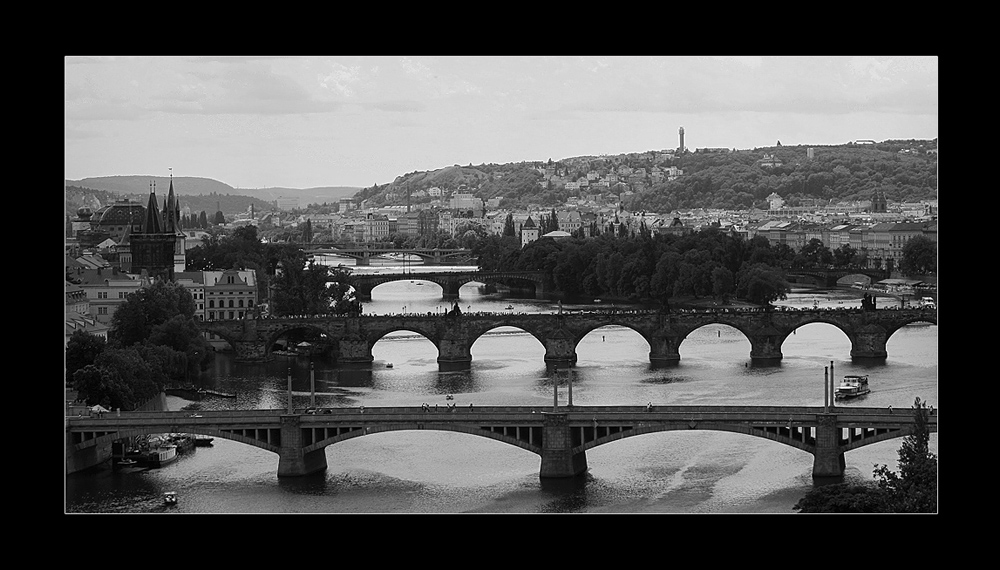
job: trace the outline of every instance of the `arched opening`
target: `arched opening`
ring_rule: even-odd
[[[375,432],[326,447],[328,467],[325,476],[325,485],[336,487],[338,502],[355,503],[366,512],[477,512],[485,501],[501,509],[506,504],[513,512],[520,512],[522,506],[518,496],[525,484],[537,483],[540,460],[537,454],[507,443],[476,435],[435,430]],[[404,489],[407,505],[397,503]],[[387,492],[392,499],[383,502],[379,497]],[[471,488],[468,481],[476,481]]]
[[[376,314],[424,314],[437,311],[437,306],[442,305],[443,287],[433,282],[420,279],[417,275],[413,275],[411,279],[405,279],[383,283],[376,286],[372,289],[371,300],[364,302],[364,312]]]
[[[589,472],[586,498],[592,511],[606,504],[609,509],[634,512],[707,513],[778,512],[791,514],[794,503],[812,487],[813,455],[787,445],[748,435],[729,432],[697,429],[657,432],[629,437],[587,450]]]
[[[471,383],[470,387],[477,390],[482,378],[489,378],[491,401],[482,401],[482,405],[536,405],[544,403],[551,403],[551,395],[547,401],[541,398],[541,387],[546,379],[545,347],[536,337],[520,328],[511,326],[500,326],[492,329],[477,338],[469,349],[473,359],[468,373]],[[540,395],[538,401],[525,397],[525,392]]]
[[[319,328],[304,326],[287,329],[272,339],[269,349],[272,355],[285,358],[304,357],[324,357],[329,358],[334,353],[335,341]]]
[[[813,322],[799,327],[786,337],[781,345],[782,359],[781,364],[784,392],[780,405],[798,405],[821,406],[827,403],[829,395],[827,382],[838,386],[845,375],[867,375],[877,363],[851,360],[852,341],[843,330],[833,324],[822,322]],[[854,403],[858,405],[867,405],[868,395],[857,399]]]
[[[382,368],[391,369],[399,375],[406,375],[419,374],[422,370],[433,367],[436,371],[438,350],[434,343],[422,334],[418,332],[406,329],[400,329],[386,334],[375,343],[372,348],[372,354],[374,358],[371,366],[375,369]]]
[[[715,323],[702,326],[690,332],[681,342],[678,347],[682,365],[691,365],[698,364],[716,369],[722,369],[727,370],[742,367],[748,362],[752,344],[743,332],[732,326],[719,323]]]
[[[605,325],[591,331],[580,340],[576,347],[577,359],[576,367],[598,366],[618,368],[624,366],[638,366],[644,369],[649,361],[650,346],[643,336],[633,329],[625,326],[615,325]]]

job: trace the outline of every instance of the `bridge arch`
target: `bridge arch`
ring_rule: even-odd
[[[323,439],[303,448],[303,452],[309,452],[325,448],[338,443],[366,435],[399,431],[438,431],[460,433],[491,439],[520,448],[538,455],[542,455],[542,448],[540,439],[536,444],[518,438],[518,437],[474,427],[462,425],[429,422],[407,425],[391,425],[371,426],[346,433]]]
[[[242,443],[278,454],[281,448],[278,444],[222,430],[191,425],[173,426],[179,428],[166,431],[154,428],[143,428],[123,429],[86,441],[88,445],[106,446],[117,440],[126,439],[164,433],[179,433],[210,436]]]
[[[760,429],[739,425],[700,423],[696,426],[684,425],[655,425],[639,426],[632,429],[619,431],[601,436],[575,447],[573,453],[583,452],[596,447],[619,441],[625,438],[645,435],[654,433],[680,431],[713,431],[735,433],[769,440],[796,448],[807,453],[813,453],[816,445],[807,443],[810,438],[815,439],[814,433],[810,436],[804,429],[797,432],[804,441],[793,438],[791,430],[784,430],[787,435],[773,433]],[[860,445],[865,445],[871,442],[865,442]]]

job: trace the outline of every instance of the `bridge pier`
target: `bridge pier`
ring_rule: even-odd
[[[843,476],[846,466],[844,454],[840,449],[838,441],[839,437],[839,429],[836,424],[838,417],[834,414],[821,414],[817,415],[816,441],[814,454],[813,477],[839,477]]]
[[[367,339],[355,337],[339,338],[337,353],[337,363],[362,363],[374,361],[374,357]]]
[[[468,339],[446,339],[439,340],[439,354],[437,359],[438,363],[452,364],[453,363],[469,363],[472,361],[471,348]]]
[[[576,340],[573,335],[563,330],[558,330],[552,332],[549,336],[545,338],[545,363],[561,363],[576,364]]]
[[[236,360],[240,362],[257,362],[269,360],[273,358],[267,351],[267,347],[255,339],[250,341],[229,341],[233,348],[236,356]]]
[[[363,301],[371,301],[372,297],[372,291],[374,287],[361,284],[355,284],[353,286],[355,290],[355,296],[358,300]]]
[[[585,452],[572,453],[573,440],[566,412],[543,412],[542,454],[539,477],[544,478],[562,478],[573,477],[586,471],[588,467]]]
[[[863,327],[854,333],[852,339],[851,358],[887,358],[886,344],[888,335],[882,327],[873,324]]]
[[[779,363],[783,357],[780,347],[784,337],[774,331],[761,334],[748,335],[751,345],[750,358],[756,364]]]
[[[449,280],[445,283],[441,283],[443,291],[442,298],[446,300],[454,300],[459,298],[460,287],[464,284],[456,280]]]
[[[667,364],[676,363],[680,361],[678,337],[670,336],[654,336],[649,340],[650,346],[649,359],[652,364]]]
[[[302,431],[300,425],[300,417],[296,415],[282,415],[280,419],[280,445],[278,471],[278,477],[296,476],[302,476],[326,470],[327,464],[325,448],[318,449],[307,453],[302,451]]]

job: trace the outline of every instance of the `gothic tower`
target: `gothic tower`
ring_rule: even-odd
[[[180,238],[177,232],[174,213],[170,211],[172,207],[173,189],[172,180],[166,210],[166,216],[162,216],[158,206],[155,191],[155,182],[151,184],[150,194],[146,210],[145,221],[140,232],[133,233],[129,236],[132,272],[137,273],[145,272],[151,279],[173,280],[176,265],[175,256]],[[183,254],[183,241],[179,245]]]

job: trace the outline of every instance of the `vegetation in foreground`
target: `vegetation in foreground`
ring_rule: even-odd
[[[929,439],[928,418],[932,411],[918,396],[912,408],[916,423],[913,433],[905,437],[899,451],[899,473],[889,469],[887,465],[874,465],[875,482],[865,484],[839,484],[827,485],[813,489],[797,502],[793,509],[805,513],[937,513],[938,471],[937,456],[929,451]]]

